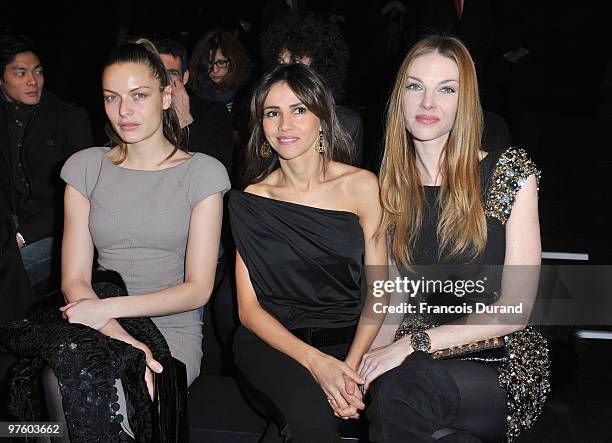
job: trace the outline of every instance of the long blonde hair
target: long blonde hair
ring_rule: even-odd
[[[480,188],[479,155],[482,130],[482,113],[474,64],[465,46],[456,38],[438,35],[431,35],[417,42],[407,54],[401,66],[388,104],[385,140],[385,149],[379,176],[383,217],[380,233],[387,233],[391,241],[391,253],[399,265],[410,266],[413,258],[412,250],[421,231],[423,215],[424,194],[416,162],[416,152],[411,134],[407,131],[404,115],[403,99],[410,65],[417,57],[431,53],[437,53],[454,61],[458,66],[460,83],[456,118],[441,155],[440,173],[442,178],[437,204],[441,210],[437,230],[439,247],[438,258],[463,256],[472,261],[482,254],[487,239],[487,228]]]

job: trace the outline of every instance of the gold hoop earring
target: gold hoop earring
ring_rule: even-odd
[[[318,142],[315,146],[315,149],[318,153],[323,154],[325,153],[327,148],[325,142],[324,137],[322,131],[319,132],[319,137]]]
[[[270,157],[271,153],[272,150],[270,145],[266,139],[263,144],[261,146],[259,150],[259,154],[261,158],[266,159]]]

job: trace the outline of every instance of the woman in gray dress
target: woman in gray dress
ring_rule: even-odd
[[[145,351],[147,364],[145,377],[150,394],[153,398],[153,372],[160,373],[163,369],[146,346],[127,333],[116,319],[131,317],[150,317],[163,335],[173,356],[186,365],[188,385],[199,375],[202,333],[198,309],[208,301],[213,287],[222,219],[222,195],[230,186],[226,171],[220,162],[204,154],[191,154],[180,149],[180,127],[171,102],[171,88],[167,73],[153,46],[145,41],[121,45],[112,52],[104,69],[102,79],[105,110],[108,118],[107,132],[111,139],[113,147],[96,147],[77,152],[66,163],[60,174],[67,184],[65,194],[65,223],[62,247],[62,289],[67,303],[61,310],[69,322],[86,325],[110,337],[130,344]],[[99,267],[118,272],[124,280],[128,296],[99,299],[91,287],[94,247],[97,251]]]

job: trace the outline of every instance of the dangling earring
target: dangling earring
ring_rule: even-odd
[[[261,146],[259,150],[259,154],[261,158],[266,159],[270,157],[271,153],[272,150],[270,145],[266,139],[263,144]]]
[[[322,131],[321,132],[320,130],[319,135],[318,143],[316,143],[315,148],[315,149],[318,153],[323,154],[325,153],[327,148],[325,142],[324,137]]]

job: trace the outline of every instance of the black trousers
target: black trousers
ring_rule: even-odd
[[[335,443],[340,441],[339,429],[343,421],[334,416],[333,412],[322,389],[312,376],[309,371],[292,358],[276,350],[241,326],[236,332],[234,343],[238,383],[246,398],[257,411],[272,421],[261,442],[285,441],[295,443]],[[343,361],[348,353],[350,344],[332,346],[318,348],[323,352]]]
[[[372,385],[372,401],[366,411],[370,424],[370,439],[375,442],[468,442],[493,441],[503,440],[505,435],[507,410],[505,394],[498,381],[497,370],[485,364],[456,360],[434,360],[423,352],[414,352],[401,365],[387,372],[374,381]],[[439,439],[433,435],[444,428],[450,428],[455,431]]]

